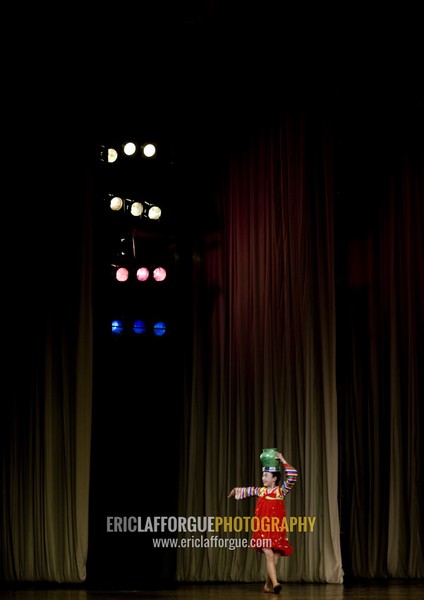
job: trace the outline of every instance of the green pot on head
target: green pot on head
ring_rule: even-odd
[[[279,470],[280,466],[280,461],[276,458],[276,454],[279,450],[276,448],[264,448],[260,456],[260,460],[262,464],[264,470]]]

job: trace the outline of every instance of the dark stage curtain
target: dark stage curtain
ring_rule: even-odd
[[[347,244],[338,238],[343,256],[340,260],[338,310],[338,351],[340,424],[339,437],[343,455],[341,490],[343,555],[346,573],[358,577],[422,577],[424,572],[423,549],[423,413],[424,383],[422,366],[424,362],[424,253],[423,234],[424,224],[424,165],[422,145],[422,108],[413,98],[398,106],[399,114],[395,114],[389,101],[389,109],[369,104],[362,123],[357,122],[356,137],[361,131],[363,143],[356,145],[356,155],[346,149],[345,163],[347,168],[341,193],[345,216],[340,222],[340,231],[346,234]],[[346,147],[352,139],[352,131],[345,130]]]
[[[85,580],[88,548],[88,532],[93,361],[92,276],[92,192],[85,154],[72,153],[62,139],[53,150],[38,137],[34,136],[38,141],[37,151],[30,157],[27,152],[19,165],[20,179],[14,183],[23,212],[19,215],[14,204],[12,215],[7,210],[10,239],[16,238],[5,297],[6,302],[4,327],[7,350],[3,367],[8,390],[1,403],[1,475],[0,580],[16,582],[40,582],[80,583]],[[58,139],[51,135],[51,143]]]
[[[76,181],[71,168],[66,172],[61,200],[74,201],[50,235],[30,227],[31,288],[20,287],[19,299],[27,309],[27,320],[9,328],[6,378],[12,383],[1,405],[1,503],[0,572],[2,581],[82,582],[89,578],[88,553],[99,583],[115,568],[115,581],[120,580],[126,555],[132,570],[119,583],[152,579],[160,586],[161,559],[150,546],[137,546],[123,538],[107,538],[109,561],[96,567],[97,553],[102,553],[103,532],[89,525],[89,506],[95,520],[127,508],[148,515],[158,506],[151,491],[152,467],[146,452],[157,435],[168,450],[163,468],[176,468],[159,511],[174,510],[183,516],[252,516],[255,499],[236,501],[226,497],[233,486],[260,485],[260,453],[264,447],[278,447],[299,473],[299,481],[286,500],[288,516],[316,518],[313,532],[293,528],[289,535],[295,554],[279,563],[282,580],[341,583],[345,574],[364,577],[424,577],[422,538],[422,416],[424,347],[423,155],[411,118],[375,162],[387,139],[364,148],[361,162],[340,151],[332,106],[316,105],[312,101],[299,110],[291,109],[263,124],[239,125],[221,159],[218,154],[196,175],[207,215],[184,249],[184,289],[179,290],[191,334],[182,334],[167,358],[177,357],[173,376],[184,378],[182,402],[174,405],[173,381],[162,382],[163,395],[148,391],[146,419],[140,394],[134,419],[119,413],[132,393],[128,386],[124,397],[111,397],[120,387],[108,377],[119,352],[101,362],[108,348],[95,343],[93,326],[92,203],[94,195],[90,173]],[[177,581],[256,581],[265,577],[261,556],[250,549],[179,548],[174,571]],[[93,390],[106,398],[107,418],[92,423]],[[54,260],[47,289],[41,284],[42,259],[53,248]],[[120,420],[128,425],[131,436],[112,436]],[[225,532],[219,538],[246,537],[246,532]],[[15,323],[19,313],[17,302],[9,310]],[[132,481],[129,488],[116,489],[123,479]],[[166,417],[166,436],[157,425]],[[37,320],[28,337],[28,321]],[[347,166],[340,183],[340,164]],[[93,362],[97,365],[93,386]]]
[[[318,581],[340,583],[343,578],[340,548],[338,496],[338,452],[336,374],[336,353],[333,209],[335,195],[333,165],[334,142],[330,120],[309,110],[289,115],[275,129],[260,128],[246,140],[234,143],[213,192],[217,200],[216,227],[205,236],[193,274],[193,328],[191,377],[187,387],[180,473],[180,513],[197,515],[244,516],[253,515],[255,499],[238,501],[226,499],[233,486],[261,485],[259,455],[264,447],[278,447],[299,473],[299,481],[286,500],[288,514],[299,518],[316,517],[314,532],[296,528],[288,535],[295,549],[292,557],[281,560],[281,577],[287,581]],[[249,549],[208,548],[202,552],[195,548],[178,551],[178,580],[255,581],[264,578],[263,555]],[[249,538],[248,532],[222,534],[226,537]]]

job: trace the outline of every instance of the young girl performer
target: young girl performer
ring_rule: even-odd
[[[264,554],[266,558],[267,576],[263,592],[279,594],[282,588],[277,579],[276,568],[279,556],[290,556],[294,550],[288,541],[284,524],[286,513],[284,498],[291,490],[297,481],[298,471],[288,463],[280,452],[276,452],[275,457],[281,464],[285,473],[285,479],[280,486],[281,466],[262,466],[262,487],[237,487],[232,489],[228,497],[234,496],[236,500],[242,499],[252,496],[258,496],[255,512],[256,521],[260,526],[258,530],[253,532],[249,546]]]

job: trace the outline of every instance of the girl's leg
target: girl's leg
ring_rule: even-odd
[[[275,568],[275,572],[277,572],[277,565],[279,560],[280,554],[278,553],[274,553],[274,560]],[[277,579],[277,583],[280,587],[281,590],[281,586],[280,581],[279,583]],[[280,591],[279,589],[278,591]]]
[[[275,554],[272,549],[268,548],[263,548],[263,552],[266,559],[267,575],[265,587],[265,591],[272,591],[278,594],[281,589],[281,586],[277,580],[276,571],[276,563],[278,559],[278,554]]]
[[[277,579],[277,585],[273,587],[273,591],[275,594],[279,594],[282,588],[281,584],[280,584]],[[280,556],[279,553],[274,553],[274,559],[275,573],[277,570],[277,564]]]

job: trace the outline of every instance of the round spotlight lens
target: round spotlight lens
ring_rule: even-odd
[[[107,159],[108,163],[113,163],[117,160],[118,156],[118,154],[116,150],[112,148],[109,148],[107,152]]]
[[[166,331],[166,327],[164,323],[162,322],[158,322],[154,325],[153,329],[154,335],[159,336],[159,337],[164,335]]]
[[[123,152],[124,150],[125,155],[130,156],[134,155],[136,151],[136,146],[134,143],[130,142],[126,143],[124,146]]]
[[[128,280],[129,274],[129,273],[128,269],[124,267],[121,267],[117,269],[116,274],[116,280],[120,282],[124,282]]]
[[[143,211],[143,205],[139,202],[133,202],[131,206],[131,214],[134,216],[138,217],[142,215]]]
[[[149,271],[146,267],[142,267],[137,270],[136,277],[138,281],[146,281],[149,277]]]
[[[119,197],[115,196],[116,197],[111,198],[110,203],[110,207],[112,211],[120,211],[123,205],[123,199]]]
[[[111,325],[112,333],[115,334],[122,334],[124,328],[123,323],[121,320],[113,320]]]
[[[143,148],[143,154],[147,157],[149,158],[154,156],[156,152],[156,148],[155,145],[151,144],[146,144]]]
[[[138,335],[142,334],[146,332],[146,327],[145,323],[141,320],[135,320],[133,324],[133,332]]]
[[[149,219],[154,220],[158,220],[161,216],[161,209],[157,206],[153,206],[149,209],[148,214]]]
[[[160,282],[165,280],[167,274],[165,269],[161,267],[157,267],[153,272],[153,277],[155,281]]]

